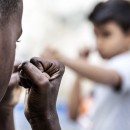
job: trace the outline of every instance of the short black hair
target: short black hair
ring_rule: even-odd
[[[0,24],[4,24],[4,23],[8,22],[10,16],[14,13],[18,11],[19,5],[20,0],[0,0]]]
[[[125,32],[129,31],[130,27],[130,2],[126,0],[110,0],[106,2],[102,2],[98,3],[92,12],[89,16],[89,20],[95,24],[100,25],[106,23],[110,21],[115,21]]]

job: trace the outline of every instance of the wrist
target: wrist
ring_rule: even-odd
[[[56,112],[50,112],[47,114],[42,114],[44,115],[41,114],[40,116],[36,117],[30,119],[29,122],[32,128],[32,130],[39,130],[37,129],[43,130],[47,130],[45,129],[50,130],[61,130],[59,122],[58,116]]]
[[[0,112],[4,112],[3,113],[8,111],[9,112],[13,112],[14,107],[10,106],[6,105],[8,106],[2,104],[2,106],[0,103]]]
[[[0,120],[6,120],[13,116],[13,108],[12,107],[0,106],[0,114],[1,112]]]
[[[14,130],[14,125],[13,112],[13,108],[9,107],[3,106],[0,105],[0,114],[1,112],[0,119],[0,130]]]
[[[0,109],[2,110],[6,110],[10,111],[14,109],[14,106],[4,103],[0,103]]]

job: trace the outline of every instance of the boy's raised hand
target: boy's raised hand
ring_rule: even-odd
[[[50,59],[52,59],[60,61],[60,59],[62,56],[62,55],[58,50],[53,48],[48,47],[44,49],[44,51],[41,56],[42,57]]]
[[[8,87],[8,88],[4,97],[0,103],[0,107],[13,108],[14,108],[14,106],[18,103],[22,89],[19,85],[19,78],[18,74],[17,69],[20,63],[18,62],[14,64],[14,68],[13,73],[10,80]]]
[[[90,52],[90,49],[89,48],[85,46],[85,47],[79,49],[79,58],[85,59],[89,56]]]
[[[45,59],[39,58],[33,58],[29,61],[31,62],[26,62],[22,64],[19,68],[19,73],[21,81],[21,84],[27,89],[25,101],[25,115],[27,119],[30,123],[33,129],[37,128],[41,129],[45,128],[49,130],[51,130],[51,127],[54,127],[54,125],[51,125],[47,123],[51,120],[55,121],[59,119],[57,119],[56,106],[56,102],[60,84],[64,71],[64,65],[56,61],[50,61]]]

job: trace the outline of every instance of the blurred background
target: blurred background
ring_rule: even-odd
[[[21,61],[28,60],[34,56],[39,56],[46,47],[49,46],[57,49],[65,55],[69,57],[73,58],[77,57],[77,52],[81,47],[86,46],[93,50],[95,47],[95,38],[93,32],[93,27],[91,23],[87,19],[88,15],[94,7],[100,0],[24,0],[23,25],[23,34],[19,40],[22,42],[17,43],[17,52],[16,59]],[[57,109],[59,116],[61,124],[62,130],[74,130],[72,129],[78,130],[83,129],[79,124],[70,120],[68,116],[68,108],[67,106],[69,98],[71,88],[75,78],[75,73],[66,67],[66,72],[63,78],[59,93],[57,105]],[[15,109],[15,120],[16,130],[30,130],[30,127],[25,118],[23,113],[24,91],[23,93],[20,102]],[[87,80],[82,80],[82,95],[86,95],[92,88],[92,82]],[[89,57],[90,62],[96,63],[100,64],[102,61],[96,52]]]

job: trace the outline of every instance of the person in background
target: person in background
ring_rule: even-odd
[[[72,59],[65,56],[56,50],[51,48],[44,54],[48,55],[48,56],[58,60],[73,70],[80,75],[85,77],[95,82],[94,98],[95,106],[91,110],[89,114],[92,124],[88,129],[91,130],[129,130],[130,128],[130,84],[130,36],[130,2],[125,0],[109,0],[111,1],[102,2],[98,3],[94,9],[89,16],[89,20],[94,24],[94,30],[96,38],[97,49],[102,58],[106,60],[106,63],[102,66],[98,66],[87,62],[80,59]]]

